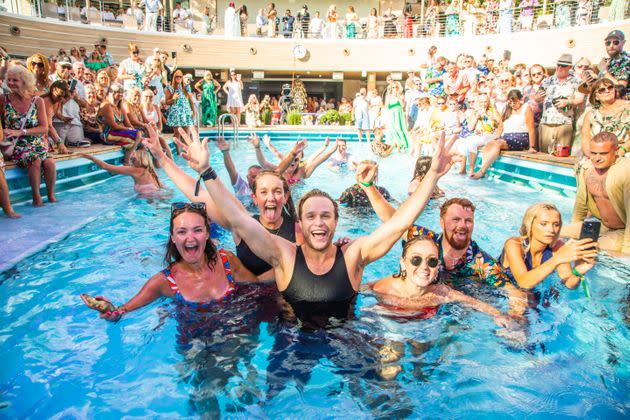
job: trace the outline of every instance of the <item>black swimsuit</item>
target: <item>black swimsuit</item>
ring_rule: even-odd
[[[268,263],[261,259],[251,251],[244,239],[241,239],[241,241],[236,247],[236,252],[237,256],[241,261],[245,267],[255,275],[259,275],[268,271],[272,268]],[[293,243],[296,241],[295,232],[295,220],[285,215],[282,223],[278,230],[274,230],[266,229],[271,233],[281,237]],[[260,215],[254,215],[253,217],[260,222]]]

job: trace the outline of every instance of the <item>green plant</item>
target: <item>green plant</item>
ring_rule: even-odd
[[[352,115],[351,113],[340,113],[340,116],[345,125],[352,125],[353,120]]]
[[[262,112],[261,117],[262,122],[266,125],[270,125],[271,124],[272,114],[271,109],[266,109]]]
[[[297,110],[292,110],[288,112],[287,117],[287,123],[290,125],[301,125],[302,123],[302,115],[301,111]]]
[[[338,124],[342,122],[342,118],[338,111],[334,110],[328,110],[320,119],[321,124],[327,125],[331,125]]]

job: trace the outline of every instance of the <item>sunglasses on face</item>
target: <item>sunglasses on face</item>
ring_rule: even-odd
[[[175,202],[171,204],[171,215],[172,217],[173,213],[187,209],[191,209],[195,210],[204,211],[205,213],[206,207],[206,206],[204,202]]]
[[[606,46],[615,45],[613,46],[618,46],[620,43],[620,41],[618,40],[613,40],[609,41],[606,41],[605,44]]]
[[[133,49],[132,54],[139,54],[139,50],[134,50]]]
[[[536,73],[531,73],[531,77],[541,76],[545,73],[541,72],[534,72]]]
[[[570,66],[571,65],[558,64],[557,67],[562,68],[569,68]]]
[[[440,261],[437,257],[428,257],[427,259],[426,257],[426,262],[429,268],[435,268],[439,265]],[[423,257],[419,256],[414,256],[409,260],[412,266],[417,267],[421,266],[421,265],[423,261]]]
[[[41,68],[44,68],[44,63],[42,62],[32,62],[33,65]]]
[[[445,102],[437,102],[437,105],[445,105]]]
[[[609,92],[614,90],[614,86],[610,85],[608,86],[602,86],[601,88],[597,89],[596,93],[601,94]]]
[[[587,65],[579,65],[577,66],[576,67],[576,68],[581,69],[587,69],[591,66]]]

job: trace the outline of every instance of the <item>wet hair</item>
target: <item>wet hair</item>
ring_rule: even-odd
[[[412,180],[419,178],[420,181],[425,177],[429,170],[431,166],[432,161],[432,157],[426,156],[420,156],[416,161],[413,175]]]
[[[288,183],[284,177],[280,175],[276,172],[271,170],[261,170],[256,176],[253,182],[253,190],[254,195],[257,189],[257,185],[258,179],[264,176],[271,175],[276,177],[282,181],[284,194],[287,195],[286,205],[282,207],[287,216],[294,220],[297,220],[295,207],[291,193],[290,187]],[[257,167],[262,168],[257,165],[252,165],[249,169]]]
[[[537,203],[530,206],[526,211],[523,218],[519,231],[520,235],[526,239],[525,245],[523,251],[526,253],[529,249],[530,243],[531,245],[532,226],[535,220],[539,216],[542,211],[553,211],[557,212],[560,216],[560,229],[562,226],[562,220],[561,215],[559,211],[555,205],[548,203]]]
[[[470,209],[474,214],[475,208],[473,203],[469,199],[459,197],[455,197],[450,199],[443,203],[440,209],[440,218],[444,217],[445,214],[450,206],[455,205],[459,205],[466,209]]]
[[[516,89],[511,89],[508,93],[506,100],[506,102],[510,102],[511,100],[518,99],[519,101],[523,99],[523,96],[520,90]],[[502,120],[505,121],[511,116],[513,111],[511,107],[512,106],[507,105],[504,110],[502,116]]]
[[[338,220],[339,215],[338,210],[338,205],[336,201],[327,193],[321,190],[317,189],[313,189],[302,196],[298,203],[298,217],[300,221],[302,218],[302,212],[304,204],[309,198],[316,197],[322,197],[326,198],[332,202],[334,209],[334,214],[335,220]]]
[[[597,98],[596,92],[600,87],[605,86],[611,86],[615,88],[615,84],[611,80],[607,78],[600,78],[591,85],[590,90],[589,101],[593,107],[597,108],[601,106],[601,102]],[[615,89],[615,99],[620,98],[616,89]]]
[[[137,148],[133,153],[132,156],[134,156],[140,164],[140,167],[144,168],[148,171],[150,175],[157,185],[161,188],[163,187],[156,173],[152,158],[146,149],[140,144]]]
[[[612,143],[615,148],[618,146],[618,142],[619,142],[618,138],[614,133],[603,131],[605,132],[601,132],[596,135],[592,137],[591,142],[598,143]]]
[[[204,253],[208,261],[208,266],[214,268],[216,256],[217,256],[217,250],[210,236],[210,232],[211,232],[209,219],[205,210],[197,209],[187,207],[181,210],[174,210],[170,219],[169,236],[166,244],[166,248],[164,260],[165,264],[170,267],[173,264],[182,260],[182,257],[172,239],[174,224],[174,219],[184,213],[194,213],[203,217],[205,227],[208,233],[208,238],[205,245]]]
[[[401,258],[405,258],[411,246],[415,244],[423,241],[430,242],[436,249],[436,251],[439,251],[438,246],[432,237],[427,235],[419,235],[415,236],[404,242],[402,254]],[[399,272],[391,276],[395,278],[400,278],[405,281],[406,274],[403,276],[402,266],[399,266]]]

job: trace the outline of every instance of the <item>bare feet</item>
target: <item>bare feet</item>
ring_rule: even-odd
[[[48,200],[50,203],[54,203],[58,201],[59,200],[57,200],[55,195],[48,195]]]
[[[44,203],[41,198],[37,199],[33,199],[32,203],[34,207],[40,207],[44,206]]]
[[[11,211],[6,213],[6,216],[9,218],[14,219],[18,219],[22,217],[22,215],[15,212],[11,210]]]
[[[474,171],[473,170],[469,170],[467,173],[468,177],[469,177],[473,178],[474,174]]]
[[[477,180],[482,178],[485,177],[486,173],[481,171],[478,171],[476,172],[470,176],[472,179],[476,179]]]

